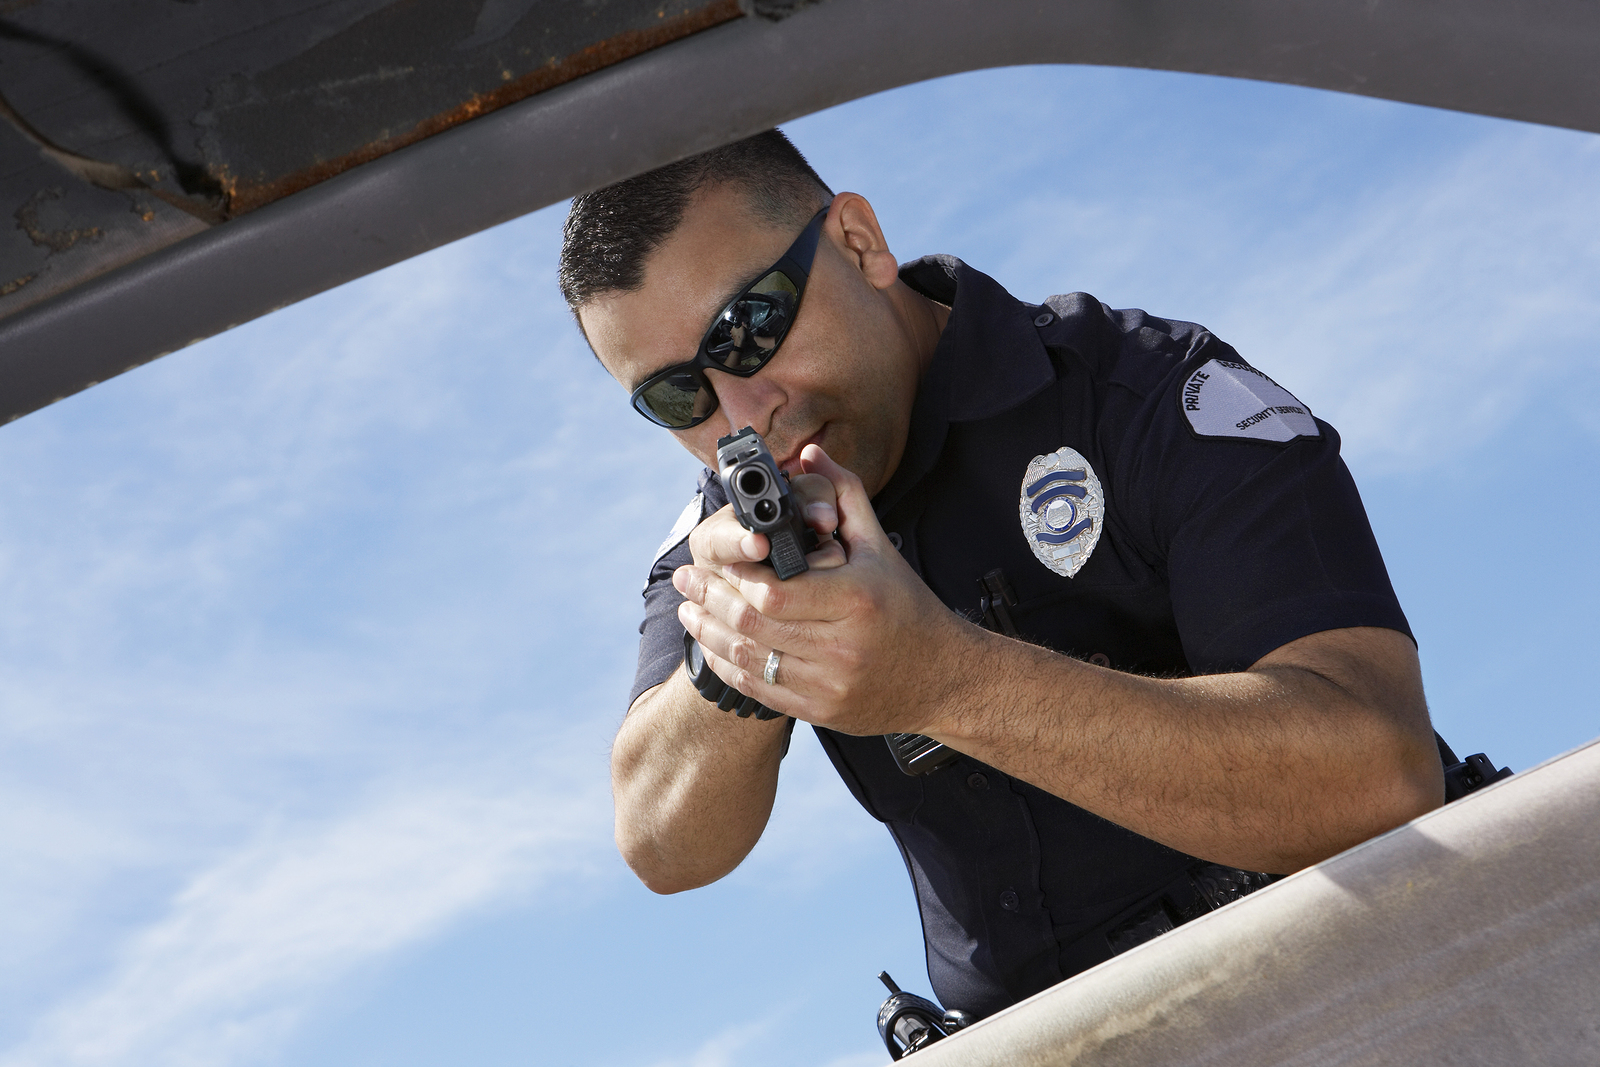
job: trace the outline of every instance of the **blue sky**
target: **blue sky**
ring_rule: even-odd
[[[786,764],[774,824],[746,864],[713,888],[657,899],[635,883],[612,849],[606,755],[632,675],[642,570],[693,488],[696,464],[633,414],[576,336],[553,283],[562,204],[250,323],[0,429],[0,848],[0,1067],[521,1064],[864,1067],[883,1061],[872,1027],[879,968],[926,992],[911,892],[887,835],[856,808],[803,728]],[[798,121],[787,129],[832,184],[870,197],[899,255],[957,253],[1029,300],[1073,290],[1209,326],[1339,429],[1421,650],[1435,721],[1454,745],[1524,769],[1600,734],[1587,676],[1600,587],[1593,545],[1600,477],[1600,137],[1303,90],[1181,75],[1085,68],[1027,68],[966,75],[902,89]]]

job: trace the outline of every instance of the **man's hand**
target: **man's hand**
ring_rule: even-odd
[[[611,763],[616,812],[615,834],[619,851],[641,880],[655,892],[674,893],[710,883],[731,871],[759,840],[771,811],[787,722],[743,719],[722,711],[700,697],[680,669],[665,682],[642,694],[630,709],[613,746]],[[763,570],[776,581],[772,570],[750,561],[766,558],[768,538],[743,530],[727,506],[701,523],[690,535],[690,547],[699,567],[711,575],[736,564]],[[833,484],[824,477],[801,474],[792,483],[809,521],[824,536],[838,526]],[[807,558],[814,570],[832,568],[844,560],[843,549],[830,539]]]
[[[742,563],[755,564],[766,559],[770,551],[769,538],[747,530],[738,522],[731,503],[704,520],[691,532],[688,540],[695,566],[721,576],[726,568]],[[834,485],[829,479],[818,474],[802,473],[791,478],[790,486],[806,521],[818,534],[820,541],[817,549],[807,556],[811,569],[826,569],[843,563],[844,555],[837,542],[828,539],[839,527]],[[767,575],[776,580],[775,574],[768,568]]]
[[[804,473],[794,480],[815,501],[837,501],[837,542],[828,542],[816,553],[812,571],[780,582],[770,568],[747,562],[765,552],[765,540],[729,523],[704,522],[701,546],[690,540],[696,563],[679,569],[673,583],[687,597],[679,618],[701,645],[713,669],[726,683],[775,709],[841,732],[865,735],[920,731],[919,716],[945,699],[937,672],[928,668],[957,647],[959,628],[972,628],[948,610],[905,562],[879,525],[861,481],[812,444],[801,454]],[[777,685],[766,685],[761,676],[770,651],[781,652]]]
[[[688,599],[679,614],[721,678],[772,708],[848,734],[922,733],[1130,829],[1202,859],[1282,874],[1311,864],[1441,804],[1442,776],[1423,697],[1415,647],[1405,635],[1375,627],[1328,631],[1291,641],[1240,673],[1176,679],[1147,678],[1101,668],[979,629],[945,608],[888,542],[857,479],[811,445],[802,457],[806,472],[826,476],[836,490],[844,559],[828,569],[779,583],[770,570],[729,558],[715,567],[682,567],[673,581]],[[776,686],[762,682],[762,669],[771,650],[782,652]]]

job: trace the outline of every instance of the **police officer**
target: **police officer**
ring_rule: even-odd
[[[685,629],[723,682],[813,726],[852,794],[894,834],[916,885],[934,988],[945,1005],[984,1016],[1186,920],[1440,805],[1444,792],[1414,645],[1331,427],[1203,328],[1108,308],[1081,293],[1026,305],[983,274],[947,256],[897,266],[869,202],[853,192],[833,195],[783,136],[772,131],[576,199],[562,250],[561,285],[593,350],[636,407],[711,468],[718,438],[750,424],[762,433],[824,539],[807,573],[783,583],[765,566],[766,540],[739,527],[710,470],[649,574],[638,676],[612,755],[618,848],[639,877],[658,893],[696,888],[728,874],[757,842],[769,815],[793,719],[737,719],[704,700],[680,668]],[[925,734],[959,757],[927,775],[904,774],[882,736]],[[1001,571],[1012,637],[980,624],[978,580]]]

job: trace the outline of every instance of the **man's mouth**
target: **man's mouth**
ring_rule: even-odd
[[[815,444],[821,446],[826,432],[826,425],[811,436],[797,445],[792,452],[777,461],[779,468],[791,476],[801,473],[800,464],[800,456],[806,445]]]

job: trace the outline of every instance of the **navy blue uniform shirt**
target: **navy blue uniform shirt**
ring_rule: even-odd
[[[902,463],[873,502],[880,521],[933,592],[950,608],[975,618],[981,575],[1001,567],[1018,595],[1012,615],[1023,637],[1055,651],[1134,672],[1174,677],[1237,671],[1296,638],[1334,628],[1377,625],[1410,634],[1333,430],[1288,398],[1221,425],[1210,406],[1200,420],[1196,391],[1264,379],[1203,327],[1109,308],[1081,292],[1034,305],[1017,301],[986,275],[940,255],[902,267],[902,280],[953,310],[919,389]],[[1104,936],[1091,936],[1197,861],[968,757],[918,778],[900,773],[882,739],[816,731],[851,793],[892,834],[905,860],[921,909],[931,983],[944,1005],[988,1015],[1109,957]],[[1103,485],[1104,511],[1094,551],[1073,577],[1056,573],[1037,558],[1020,524],[1019,503],[1029,462],[1066,445],[1082,455]],[[705,471],[697,495],[650,571],[638,671],[630,701],[666,679],[683,658],[672,571],[690,561],[687,530],[726,503],[714,473]],[[1287,422],[1300,434],[1281,442],[1260,436]]]

